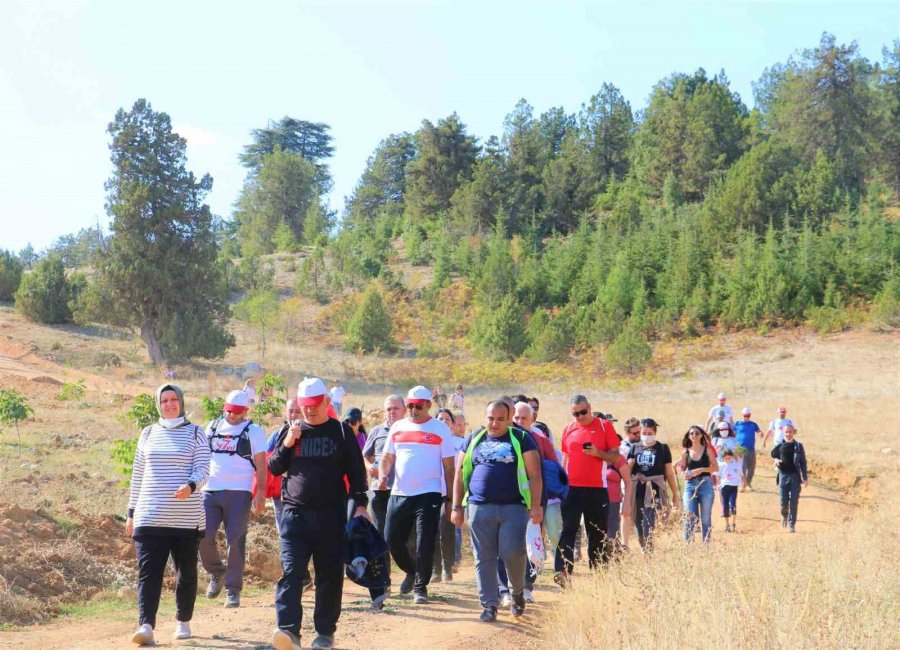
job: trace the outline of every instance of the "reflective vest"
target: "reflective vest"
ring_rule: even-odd
[[[520,435],[513,427],[509,427],[508,432],[517,462],[517,469],[516,473],[519,491],[527,508],[531,509],[531,500],[530,487],[521,447]],[[468,505],[469,489],[469,483],[474,470],[473,457],[474,450],[487,433],[487,429],[483,429],[474,435],[464,456],[462,467],[462,475],[464,491],[463,505]]]

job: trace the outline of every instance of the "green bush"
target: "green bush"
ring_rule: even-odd
[[[86,391],[84,379],[80,379],[76,382],[65,382],[62,387],[57,399],[61,401],[80,401],[84,396]]]
[[[133,405],[124,416],[125,421],[133,424],[140,431],[156,422],[159,416],[155,396],[145,393],[135,396]],[[139,436],[139,434],[126,439],[114,441],[111,451],[111,456],[116,465],[117,471],[126,477],[126,485],[130,479]]]
[[[275,374],[267,373],[256,382],[257,400],[252,409],[251,416],[254,421],[262,426],[267,426],[272,418],[279,419],[283,414],[286,401],[287,387],[284,376]]]
[[[70,288],[62,261],[57,257],[49,257],[38,262],[33,271],[24,276],[18,289],[15,294],[16,309],[29,320],[49,324],[66,323],[72,316],[69,306],[70,297]]]
[[[847,308],[826,306],[808,308],[805,313],[808,324],[822,334],[840,332],[851,328],[857,320],[853,312]]]
[[[390,350],[394,348],[392,321],[379,289],[374,283],[370,283],[367,287],[361,301],[349,321],[346,330],[347,336],[345,346],[348,351],[355,352],[371,352],[377,350]]]
[[[556,361],[565,358],[571,350],[573,341],[572,329],[567,315],[563,313],[552,319],[544,309],[538,309],[532,317],[528,325],[528,333],[531,343],[525,351],[524,356],[532,361],[541,362]]]
[[[222,416],[225,402],[225,398],[221,397],[211,398],[205,395],[201,400],[201,411],[203,414],[204,422],[208,422],[216,419]]]
[[[885,283],[881,291],[876,297],[871,314],[872,327],[877,330],[883,330],[900,327],[900,276],[896,275]]]
[[[637,327],[630,322],[609,346],[606,352],[606,362],[612,369],[632,373],[640,371],[648,365],[652,358],[652,347],[643,334]]]
[[[6,389],[0,388],[0,424],[8,426],[12,424],[16,431],[18,444],[21,445],[18,423],[34,415],[34,411],[28,404],[27,398],[16,389]]]
[[[487,357],[496,360],[508,360],[518,358],[528,346],[528,336],[523,319],[523,314],[514,295],[509,295],[501,301],[497,308],[483,308],[476,320],[470,333],[470,340],[478,351]]]
[[[20,259],[14,253],[4,250],[0,250],[0,300],[4,301],[11,300],[19,287],[21,282],[24,266]]]

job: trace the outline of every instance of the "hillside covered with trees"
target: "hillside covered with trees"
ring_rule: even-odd
[[[867,318],[887,327],[900,325],[900,238],[897,221],[900,192],[900,40],[884,49],[881,63],[864,59],[855,44],[843,45],[826,33],[817,46],[764,70],[755,86],[753,109],[730,88],[725,72],[675,73],[657,82],[645,107],[632,107],[615,86],[607,82],[573,114],[558,106],[538,115],[524,98],[508,114],[498,136],[476,137],[456,112],[434,123],[425,119],[415,132],[386,135],[372,155],[341,215],[328,211],[325,198],[332,185],[328,164],[333,148],[328,125],[286,117],[254,131],[240,158],[248,173],[231,219],[214,218],[201,202],[212,181],[184,171],[184,141],[142,100],[111,123],[114,174],[109,183],[110,236],[93,229],[63,239],[43,257],[96,266],[97,275],[70,277],[61,319],[111,322],[139,329],[153,360],[219,356],[233,340],[226,330],[228,289],[239,317],[266,330],[281,299],[323,303],[353,350],[390,349],[398,340],[431,357],[455,349],[494,359],[562,360],[583,349],[604,349],[608,365],[632,371],[649,362],[653,340],[692,336],[709,328],[762,330],[805,321],[822,330],[843,329]],[[23,305],[34,304],[32,272],[20,284],[10,279],[35,262],[33,251],[0,256],[0,289]],[[298,273],[293,298],[276,293],[264,256],[273,253],[293,255]],[[165,290],[154,278],[199,278],[176,298],[156,303],[146,295]],[[400,267],[429,267],[427,286],[406,287]],[[149,158],[129,136],[142,127],[163,137],[142,139],[159,165],[140,168]],[[389,317],[399,297],[408,327]]]

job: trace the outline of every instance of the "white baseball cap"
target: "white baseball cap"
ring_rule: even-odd
[[[742,409],[742,415],[751,415],[752,412],[750,408],[748,407],[746,407]]]
[[[430,390],[424,386],[420,385],[410,389],[407,395],[407,403],[420,404],[432,401],[432,394]]]
[[[326,385],[321,379],[313,377],[305,377],[299,384],[297,392],[297,400],[301,406],[312,406],[321,404],[327,392]]]
[[[727,422],[722,422],[718,424],[717,429],[720,431],[729,429],[729,426]]]
[[[244,391],[238,390],[233,390],[228,395],[225,401],[224,410],[237,413],[242,413],[247,411],[250,406],[250,400],[248,395]]]
[[[717,399],[727,399],[727,397],[725,393],[724,392],[720,392],[717,397]]]

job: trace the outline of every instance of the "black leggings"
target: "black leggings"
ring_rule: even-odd
[[[197,590],[197,576],[198,548],[203,531],[183,531],[179,529],[172,529],[173,534],[143,533],[139,532],[134,535],[139,568],[138,592],[139,625],[148,624],[152,627],[156,628],[156,619],[167,561],[171,554],[175,570],[176,582],[175,598],[176,604],[176,620],[186,622],[191,620],[195,603]]]

